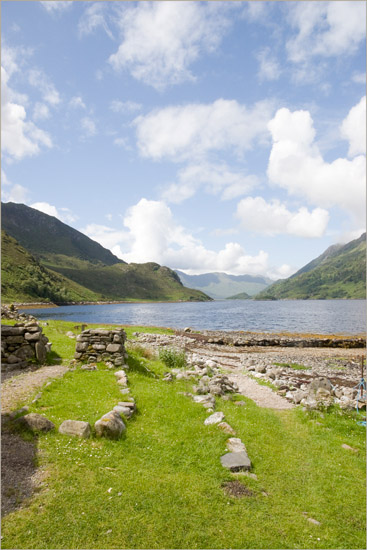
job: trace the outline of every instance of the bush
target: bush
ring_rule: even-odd
[[[172,348],[161,348],[159,351],[159,358],[167,367],[172,368],[182,368],[186,367],[186,363],[185,352],[176,350]]]

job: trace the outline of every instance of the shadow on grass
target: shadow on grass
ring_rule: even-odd
[[[129,355],[127,362],[129,366],[131,371],[139,373],[150,378],[159,378],[155,373],[148,368],[137,358],[131,355]]]
[[[63,360],[61,356],[56,352],[55,351],[51,351],[47,353],[46,360],[46,364],[49,365],[56,365],[61,364],[62,360]]]

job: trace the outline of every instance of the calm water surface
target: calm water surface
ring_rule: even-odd
[[[66,306],[55,308],[24,310],[40,319],[54,319],[85,323],[118,324],[167,327],[182,329],[188,326],[195,329],[260,331],[271,332],[281,331],[292,332],[307,332],[325,334],[337,333],[348,334],[357,334],[366,332],[366,300],[255,301],[237,300],[223,301],[175,303],[148,303]]]

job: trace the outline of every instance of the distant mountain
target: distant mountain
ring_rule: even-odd
[[[344,245],[337,244],[330,247],[317,258],[302,268],[296,273],[287,279],[278,281],[263,291],[256,295],[255,299],[333,299],[348,298],[353,299],[366,298],[366,234],[364,233],[361,237]]]
[[[172,270],[152,262],[141,264],[129,264],[119,259],[101,245],[53,217],[21,204],[5,203],[2,206],[2,227],[7,232],[2,235],[2,244],[3,300],[26,301],[31,297],[33,301],[53,301],[57,302],[74,301],[136,301],[140,300],[157,301],[206,301],[211,299],[205,294],[195,289],[185,288],[176,273]],[[17,284],[23,281],[25,285]]]
[[[225,299],[244,292],[251,297],[269,286],[273,281],[265,277],[246,275],[231,275],[220,272],[215,272],[198,275],[188,275],[181,271],[175,270],[180,278],[181,282],[186,286],[200,290],[215,299]]]
[[[228,297],[227,299],[230,300],[244,300],[252,298],[246,293],[244,292],[241,293],[237,294],[233,296]]]

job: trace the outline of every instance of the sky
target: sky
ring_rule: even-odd
[[[22,203],[54,216],[97,241],[127,262],[154,262],[193,274],[217,271],[233,274],[263,275],[275,279],[287,277],[337,242],[349,242],[365,231],[366,110],[366,1],[225,1],[113,1],[1,1],[2,167],[2,201]]]

